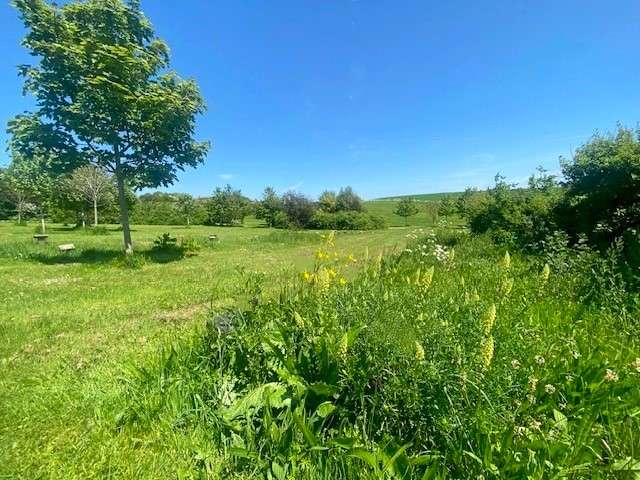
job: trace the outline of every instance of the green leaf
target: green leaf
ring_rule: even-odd
[[[324,403],[320,404],[316,410],[316,415],[317,415],[322,418],[325,418],[335,411],[336,409],[335,405],[328,401],[324,402]]]

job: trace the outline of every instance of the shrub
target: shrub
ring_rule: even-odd
[[[386,227],[385,221],[382,217],[362,212],[351,211],[347,212],[341,212],[332,213],[321,211],[317,211],[314,215],[310,223],[311,228],[326,230],[368,230],[381,229]]]
[[[313,202],[304,195],[292,191],[284,194],[282,198],[282,205],[283,211],[287,216],[289,225],[298,228],[308,228],[315,212],[316,208]]]
[[[99,236],[109,235],[109,230],[104,226],[97,226],[93,227],[90,227],[86,230],[88,234]]]
[[[574,236],[580,233],[588,235],[592,240],[606,244],[625,233],[626,229],[640,227],[640,130],[634,131],[620,127],[615,135],[596,135],[588,142],[578,149],[571,160],[561,159],[562,172],[566,180],[566,196],[558,210],[559,219],[564,228]]]
[[[166,232],[157,237],[154,241],[154,249],[162,250],[175,248],[177,245],[177,238],[172,236],[170,233]]]
[[[285,229],[291,226],[288,215],[284,211],[279,211],[274,215],[271,226],[275,228]]]

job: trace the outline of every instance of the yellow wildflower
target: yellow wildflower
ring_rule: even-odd
[[[492,336],[487,336],[489,337],[484,338],[481,344],[481,361],[484,368],[488,369],[492,361],[494,354],[494,340]]]
[[[421,362],[425,360],[425,353],[424,349],[421,344],[417,341],[415,343],[415,359],[419,362]]]
[[[315,277],[315,280],[318,286],[323,289],[329,287],[330,283],[330,276],[326,268],[321,268],[318,272]]]
[[[485,335],[489,335],[492,329],[495,322],[497,311],[495,304],[492,304],[489,308],[485,314],[483,318],[483,330]]]
[[[502,267],[507,270],[510,268],[511,263],[511,259],[510,255],[508,251],[506,251],[504,256],[502,260]]]
[[[298,312],[294,312],[294,319],[298,327],[304,327],[305,325],[305,323],[302,317]]]
[[[505,297],[510,295],[509,294],[511,293],[514,283],[514,279],[512,278],[505,278],[502,283],[501,289]]]
[[[434,266],[432,266],[424,272],[422,276],[422,284],[425,288],[429,288],[432,282],[434,273]]]
[[[543,268],[541,275],[542,277],[543,283],[546,283],[548,280],[550,276],[551,271],[550,267],[548,263],[546,263]]]
[[[339,278],[338,283],[342,286],[346,285],[347,283],[347,279],[344,277],[340,277],[340,280]]]
[[[342,336],[342,337],[340,341],[338,349],[338,353],[342,359],[345,359],[347,355],[348,351],[348,337],[346,333]]]

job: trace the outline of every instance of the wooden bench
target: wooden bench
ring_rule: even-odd
[[[214,234],[210,234],[208,237],[209,241],[214,242],[215,242],[219,241],[218,236]]]
[[[34,236],[33,234],[33,239],[38,243],[46,243],[48,239],[48,235],[44,234],[35,234]]]
[[[58,250],[62,253],[68,253],[75,250],[75,248],[74,244],[64,244],[58,246]]]

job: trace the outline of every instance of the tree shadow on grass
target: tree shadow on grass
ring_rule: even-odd
[[[30,255],[31,259],[46,265],[81,264],[94,265],[115,263],[119,260],[125,260],[126,256],[122,250],[115,250],[87,249],[85,250],[64,253],[48,254],[43,252]],[[182,260],[186,256],[184,250],[179,248],[169,248],[165,249],[153,249],[133,254],[142,258],[144,262],[164,264]]]
[[[111,262],[124,254],[118,250],[87,249],[86,250],[63,253],[49,254],[51,253],[34,253],[29,257],[36,261],[47,265],[70,264],[103,264]]]
[[[184,249],[177,247],[173,248],[165,248],[153,249],[146,251],[142,252],[141,254],[146,260],[154,263],[158,263],[162,264],[169,263],[181,260],[185,258],[185,253]]]

